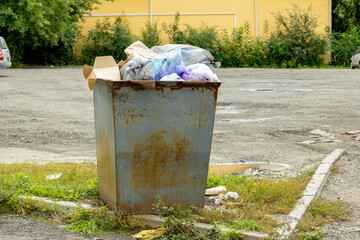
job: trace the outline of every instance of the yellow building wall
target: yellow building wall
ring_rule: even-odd
[[[88,16],[84,17],[84,23],[79,23],[83,28],[84,35],[95,26],[96,20],[104,19],[106,15],[112,15],[127,14],[126,18],[129,22],[133,34],[140,35],[146,21],[150,19],[150,2],[152,5],[152,19],[153,23],[157,22],[160,29],[163,23],[168,24],[174,22],[174,15],[168,16],[159,16],[156,14],[177,13],[224,13],[220,15],[181,15],[180,20],[180,24],[188,24],[195,27],[201,26],[202,22],[210,26],[218,26],[219,29],[225,29],[230,33],[236,25],[236,27],[244,26],[245,23],[249,23],[254,36],[256,32],[255,20],[256,12],[255,4],[257,3],[257,21],[258,37],[263,34],[265,21],[267,21],[271,31],[275,26],[274,13],[279,12],[286,15],[286,9],[291,9],[294,4],[303,9],[307,8],[311,5],[313,13],[318,17],[319,28],[318,29],[319,33],[325,33],[324,28],[329,25],[329,0],[295,0],[291,1],[285,0],[181,0],[115,0],[111,2],[102,0],[102,4]],[[168,39],[162,30],[163,43]],[[114,20],[117,16],[109,16],[110,20]]]

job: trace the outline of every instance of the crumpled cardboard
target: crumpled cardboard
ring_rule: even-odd
[[[88,83],[90,90],[92,90],[95,84],[97,78],[98,79],[102,79],[114,81],[120,81],[121,79],[120,72],[117,64],[112,56],[100,56],[102,57],[97,57],[95,58],[94,67],[92,68],[86,64],[83,68],[83,74]]]
[[[158,55],[158,54],[154,52],[145,45],[140,41],[137,41],[133,43],[128,47],[127,47],[124,51],[127,56],[127,58],[124,62],[124,60],[121,60],[118,64],[119,68],[123,67],[124,65],[132,59],[133,59],[135,54],[142,57],[143,58],[147,59],[151,59]]]

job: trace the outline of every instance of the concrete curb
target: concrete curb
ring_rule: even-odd
[[[46,207],[50,208],[51,210],[66,213],[69,211],[74,211],[81,207],[90,210],[94,210],[96,209],[89,204],[77,203],[66,201],[54,201],[50,199],[42,197],[26,196],[20,196],[20,198],[32,201],[36,201],[46,205]],[[164,223],[163,219],[156,215],[132,215],[132,219],[133,219],[135,223],[140,223],[152,228],[159,228]],[[270,235],[256,232],[248,232],[241,232],[243,239],[248,240],[259,240],[264,239]],[[201,233],[205,234],[214,227],[212,224],[198,223],[194,223],[194,227]],[[226,227],[220,227],[220,230],[224,232],[228,232],[231,230]]]
[[[294,208],[287,217],[283,227],[279,228],[277,232],[281,239],[289,239],[293,233],[296,227],[306,211],[312,200],[317,199],[330,173],[332,165],[346,152],[342,149],[336,149],[321,162],[312,178],[308,184],[301,198],[297,202]],[[89,204],[85,204],[63,201],[54,201],[47,198],[28,196],[21,196],[22,199],[27,199],[44,203],[50,208],[57,211],[65,213],[71,210],[75,210],[80,206],[86,209],[95,209]],[[157,228],[161,226],[164,221],[163,219],[156,215],[132,215],[134,222],[140,222],[143,224],[153,228]],[[269,234],[247,231],[249,232],[241,232],[244,240],[262,240],[270,237]],[[202,223],[194,223],[194,227],[201,233],[206,233],[213,228],[214,225]],[[224,232],[228,232],[231,230],[226,227],[220,227],[220,230]]]
[[[278,229],[277,233],[280,237],[280,239],[290,239],[293,233],[301,219],[305,213],[308,206],[310,205],[311,201],[318,198],[324,186],[331,171],[332,165],[345,153],[345,149],[336,149],[331,153],[324,159],[322,161],[318,167],[312,178],[309,182],[301,198],[297,202],[294,208],[287,217],[285,222],[282,227]]]

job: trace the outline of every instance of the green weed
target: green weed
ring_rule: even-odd
[[[77,210],[69,214],[64,217],[64,221],[70,225],[65,228],[67,229],[76,232],[91,234],[97,234],[105,232],[116,231],[127,232],[131,232],[139,228],[134,225],[130,218],[130,215],[118,214],[113,213],[108,210],[107,206],[105,206],[92,210],[85,209],[79,206]]]
[[[11,189],[18,194],[53,198],[67,200],[76,200],[90,197],[99,196],[98,189],[97,169],[95,164],[84,164],[63,163],[59,164],[48,164],[44,165],[26,164],[14,164],[8,165],[4,164],[0,164],[0,177],[1,185],[6,188]],[[49,180],[46,176],[58,173],[63,174],[58,178]]]
[[[328,223],[335,220],[339,220],[343,221],[346,220],[351,212],[345,207],[343,203],[333,201],[319,200],[314,200],[309,206],[304,218],[299,222],[297,233],[297,237],[301,239],[322,239],[323,232],[320,230],[318,228],[323,226]]]

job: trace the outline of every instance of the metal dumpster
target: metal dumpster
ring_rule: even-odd
[[[117,212],[121,211],[135,213],[153,213],[153,204],[157,204],[157,195],[161,196],[165,204],[169,205],[178,204],[203,206],[205,193],[217,98],[219,82],[155,82],[151,88],[140,85],[135,81],[112,81],[97,79],[93,92],[94,96],[97,159],[100,195],[101,199]]]

